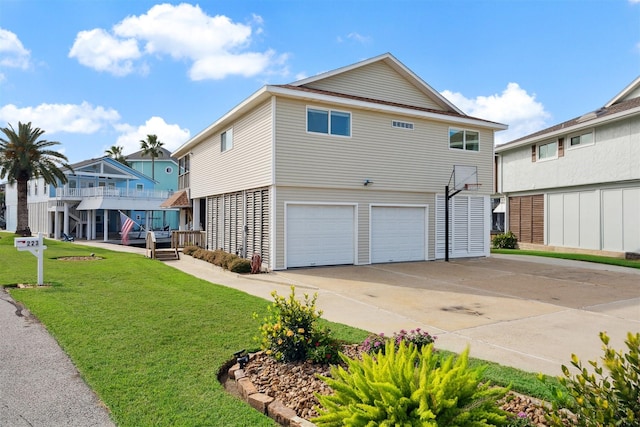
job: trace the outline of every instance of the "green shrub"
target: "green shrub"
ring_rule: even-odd
[[[432,344],[423,347],[420,351],[415,344],[402,342],[396,351],[393,341],[386,341],[384,354],[381,350],[376,356],[362,354],[362,361],[343,358],[347,366],[346,370],[341,366],[331,366],[331,378],[321,377],[335,392],[331,395],[316,395],[323,408],[318,408],[319,417],[312,420],[317,426],[367,426],[371,425],[470,426],[480,427],[507,424],[507,413],[499,408],[497,401],[506,394],[507,389],[490,387],[489,383],[479,384],[484,367],[468,368],[468,348],[458,357],[450,356],[444,359],[434,353]]]
[[[237,257],[229,264],[228,269],[230,271],[241,274],[250,273],[251,271],[251,263],[249,260]]]
[[[332,337],[328,329],[320,329],[313,332],[312,340],[308,349],[308,353],[307,358],[315,363],[322,364],[338,364],[340,361],[340,352],[343,342]]]
[[[604,354],[602,361],[603,366],[599,366],[598,361],[588,361],[594,371],[591,372],[584,366],[576,355],[572,355],[571,365],[578,369],[579,373],[572,375],[566,366],[562,365],[563,377],[558,378],[560,382],[566,389],[566,393],[557,388],[556,393],[557,402],[554,403],[554,411],[549,415],[548,419],[553,426],[563,426],[567,419],[568,415],[558,408],[565,408],[572,412],[576,418],[571,423],[578,426],[601,427],[615,426],[628,427],[640,425],[640,365],[639,361],[640,349],[640,333],[628,333],[625,342],[629,352],[616,351],[609,346],[609,338],[605,332],[600,332],[600,338],[603,343]]]
[[[517,238],[510,230],[505,233],[493,236],[492,243],[493,248],[498,249],[515,249],[517,246]]]
[[[314,339],[318,337],[319,329],[316,329],[316,322],[320,317],[322,313],[316,310],[317,293],[311,299],[308,294],[304,294],[304,304],[295,299],[295,287],[291,285],[291,295],[287,298],[278,295],[276,291],[270,293],[275,300],[268,308],[268,313],[260,328],[260,337],[256,338],[260,341],[261,348],[268,354],[272,355],[276,360],[288,362],[307,360],[311,346],[315,346]]]

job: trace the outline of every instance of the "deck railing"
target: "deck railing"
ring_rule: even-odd
[[[182,249],[186,246],[198,246],[202,248],[205,248],[206,234],[204,231],[182,230],[173,230],[171,233],[171,248],[177,248]]]

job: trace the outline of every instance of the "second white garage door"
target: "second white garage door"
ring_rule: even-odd
[[[287,208],[286,229],[286,260],[287,268],[295,267],[329,265],[354,264],[355,254],[355,218],[353,205],[322,205],[288,204]]]
[[[426,229],[427,211],[426,207],[406,207],[376,206],[371,208],[371,262],[376,263],[426,260]]]

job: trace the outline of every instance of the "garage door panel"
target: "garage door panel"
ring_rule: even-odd
[[[354,228],[354,206],[310,205],[289,205],[287,209],[287,267],[295,267],[329,265],[353,264],[355,259]]]
[[[372,207],[371,214],[371,263],[417,261],[426,259],[426,209],[422,207],[388,207]]]

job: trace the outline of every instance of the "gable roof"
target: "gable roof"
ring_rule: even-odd
[[[319,74],[315,76],[304,79],[291,83],[290,86],[295,86],[299,87],[304,86],[342,74],[348,73],[354,70],[365,67],[376,62],[383,62],[411,83],[419,90],[432,99],[445,110],[452,111],[464,116],[464,113],[403,64],[389,52],[381,55],[330,71]]]
[[[123,164],[108,156],[105,156],[100,158],[93,158],[78,162],[70,165],[73,170],[73,175],[102,176],[119,176],[123,178],[136,179],[142,179],[152,182],[151,178]],[[71,173],[68,168],[63,168],[63,171]]]
[[[143,149],[133,153],[125,156],[126,160],[139,161],[151,161],[151,157],[147,155],[143,155]],[[154,161],[163,160],[171,160],[177,164],[177,159],[171,156],[171,152],[164,147],[160,147],[160,151],[163,153],[162,156],[156,157]]]
[[[540,141],[554,138],[584,129],[591,128],[605,122],[609,123],[614,121],[621,120],[634,115],[640,114],[640,76],[604,106],[600,108],[569,120],[498,146],[495,149],[496,153],[535,143]]]
[[[191,148],[199,144],[212,135],[222,130],[236,119],[258,105],[274,96],[307,101],[325,102],[353,108],[360,108],[418,117],[496,130],[508,129],[506,125],[468,116],[456,107],[423,81],[391,55],[387,53],[370,59],[289,84],[281,85],[268,85],[264,86],[213,123],[186,142],[171,154],[175,157],[180,157],[188,153]],[[410,80],[413,85],[444,108],[439,110],[404,104],[307,87],[308,84],[341,74],[345,74],[378,61],[383,61],[405,78]]]

